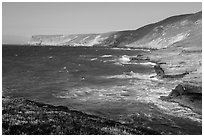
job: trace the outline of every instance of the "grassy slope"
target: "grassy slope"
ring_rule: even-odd
[[[133,127],[110,120],[91,115],[86,114],[82,112],[71,110],[66,107],[62,106],[54,106],[35,102],[21,98],[11,99],[7,98],[3,98],[2,119],[3,134],[13,134],[11,135],[24,134],[31,135],[33,134],[38,135],[36,134],[43,135],[90,135],[124,135],[135,134],[139,135],[146,134],[160,134],[158,132],[143,128],[139,127]]]

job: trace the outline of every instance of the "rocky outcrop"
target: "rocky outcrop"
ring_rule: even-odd
[[[189,72],[185,72],[180,74],[170,75],[166,75],[164,71],[160,66],[161,65],[155,65],[154,68],[155,72],[159,78],[175,79],[183,78],[185,75],[189,74]]]
[[[156,65],[155,67],[154,65],[155,74],[156,72],[157,76],[160,76],[158,77],[163,78],[165,74],[163,69],[158,65]]]
[[[202,114],[202,87],[198,87],[193,85],[185,84],[178,84],[170,93],[167,97],[162,96],[161,99],[164,100],[174,102],[176,102],[183,106],[191,108],[194,112],[196,112],[200,114]]]

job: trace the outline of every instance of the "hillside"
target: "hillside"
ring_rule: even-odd
[[[119,47],[150,48],[163,48],[181,40],[184,39],[189,36],[188,27],[192,26],[194,21],[195,22],[201,18],[201,12],[198,12],[200,13],[182,15],[170,17],[166,19],[156,23],[147,25],[135,30],[130,30],[111,32],[99,34],[83,34],[61,35],[38,35],[32,36],[31,40],[29,42],[30,45],[43,45],[66,46],[102,46]],[[191,16],[193,16],[196,18],[191,18]]]

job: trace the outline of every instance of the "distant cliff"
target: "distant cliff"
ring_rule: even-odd
[[[181,15],[170,17],[166,19],[156,23],[147,25],[140,28],[136,30],[131,30],[119,31],[97,34],[83,34],[61,35],[38,35],[32,36],[31,40],[29,42],[30,45],[40,45],[44,46],[48,45],[55,46],[102,46],[119,47],[150,48],[157,48],[155,49],[165,48],[173,44],[186,38],[190,35],[191,32],[190,32],[189,28],[195,24],[201,22],[200,18],[201,12],[194,14],[189,14]],[[190,18],[193,16],[195,18]]]
[[[32,37],[29,43],[31,45],[39,45],[46,46],[44,45],[61,46],[95,46],[104,44],[105,47],[105,43],[104,43],[106,39],[110,38],[112,33],[105,33],[103,34],[81,34],[63,35],[38,35],[32,36]]]

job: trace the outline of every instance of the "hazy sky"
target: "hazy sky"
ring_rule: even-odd
[[[84,33],[96,33],[112,31],[121,30],[132,29],[136,29],[147,24],[159,21],[166,18],[170,16],[188,13],[192,13],[197,12],[202,10],[202,3],[176,3],[178,2],[170,3],[161,3],[157,2],[151,3],[137,3],[139,2],[131,3],[69,3],[71,2],[63,3],[30,3],[32,2],[26,3],[5,3],[4,1],[2,13],[3,43],[7,43],[24,42],[28,40],[32,35],[43,34],[61,34]]]

